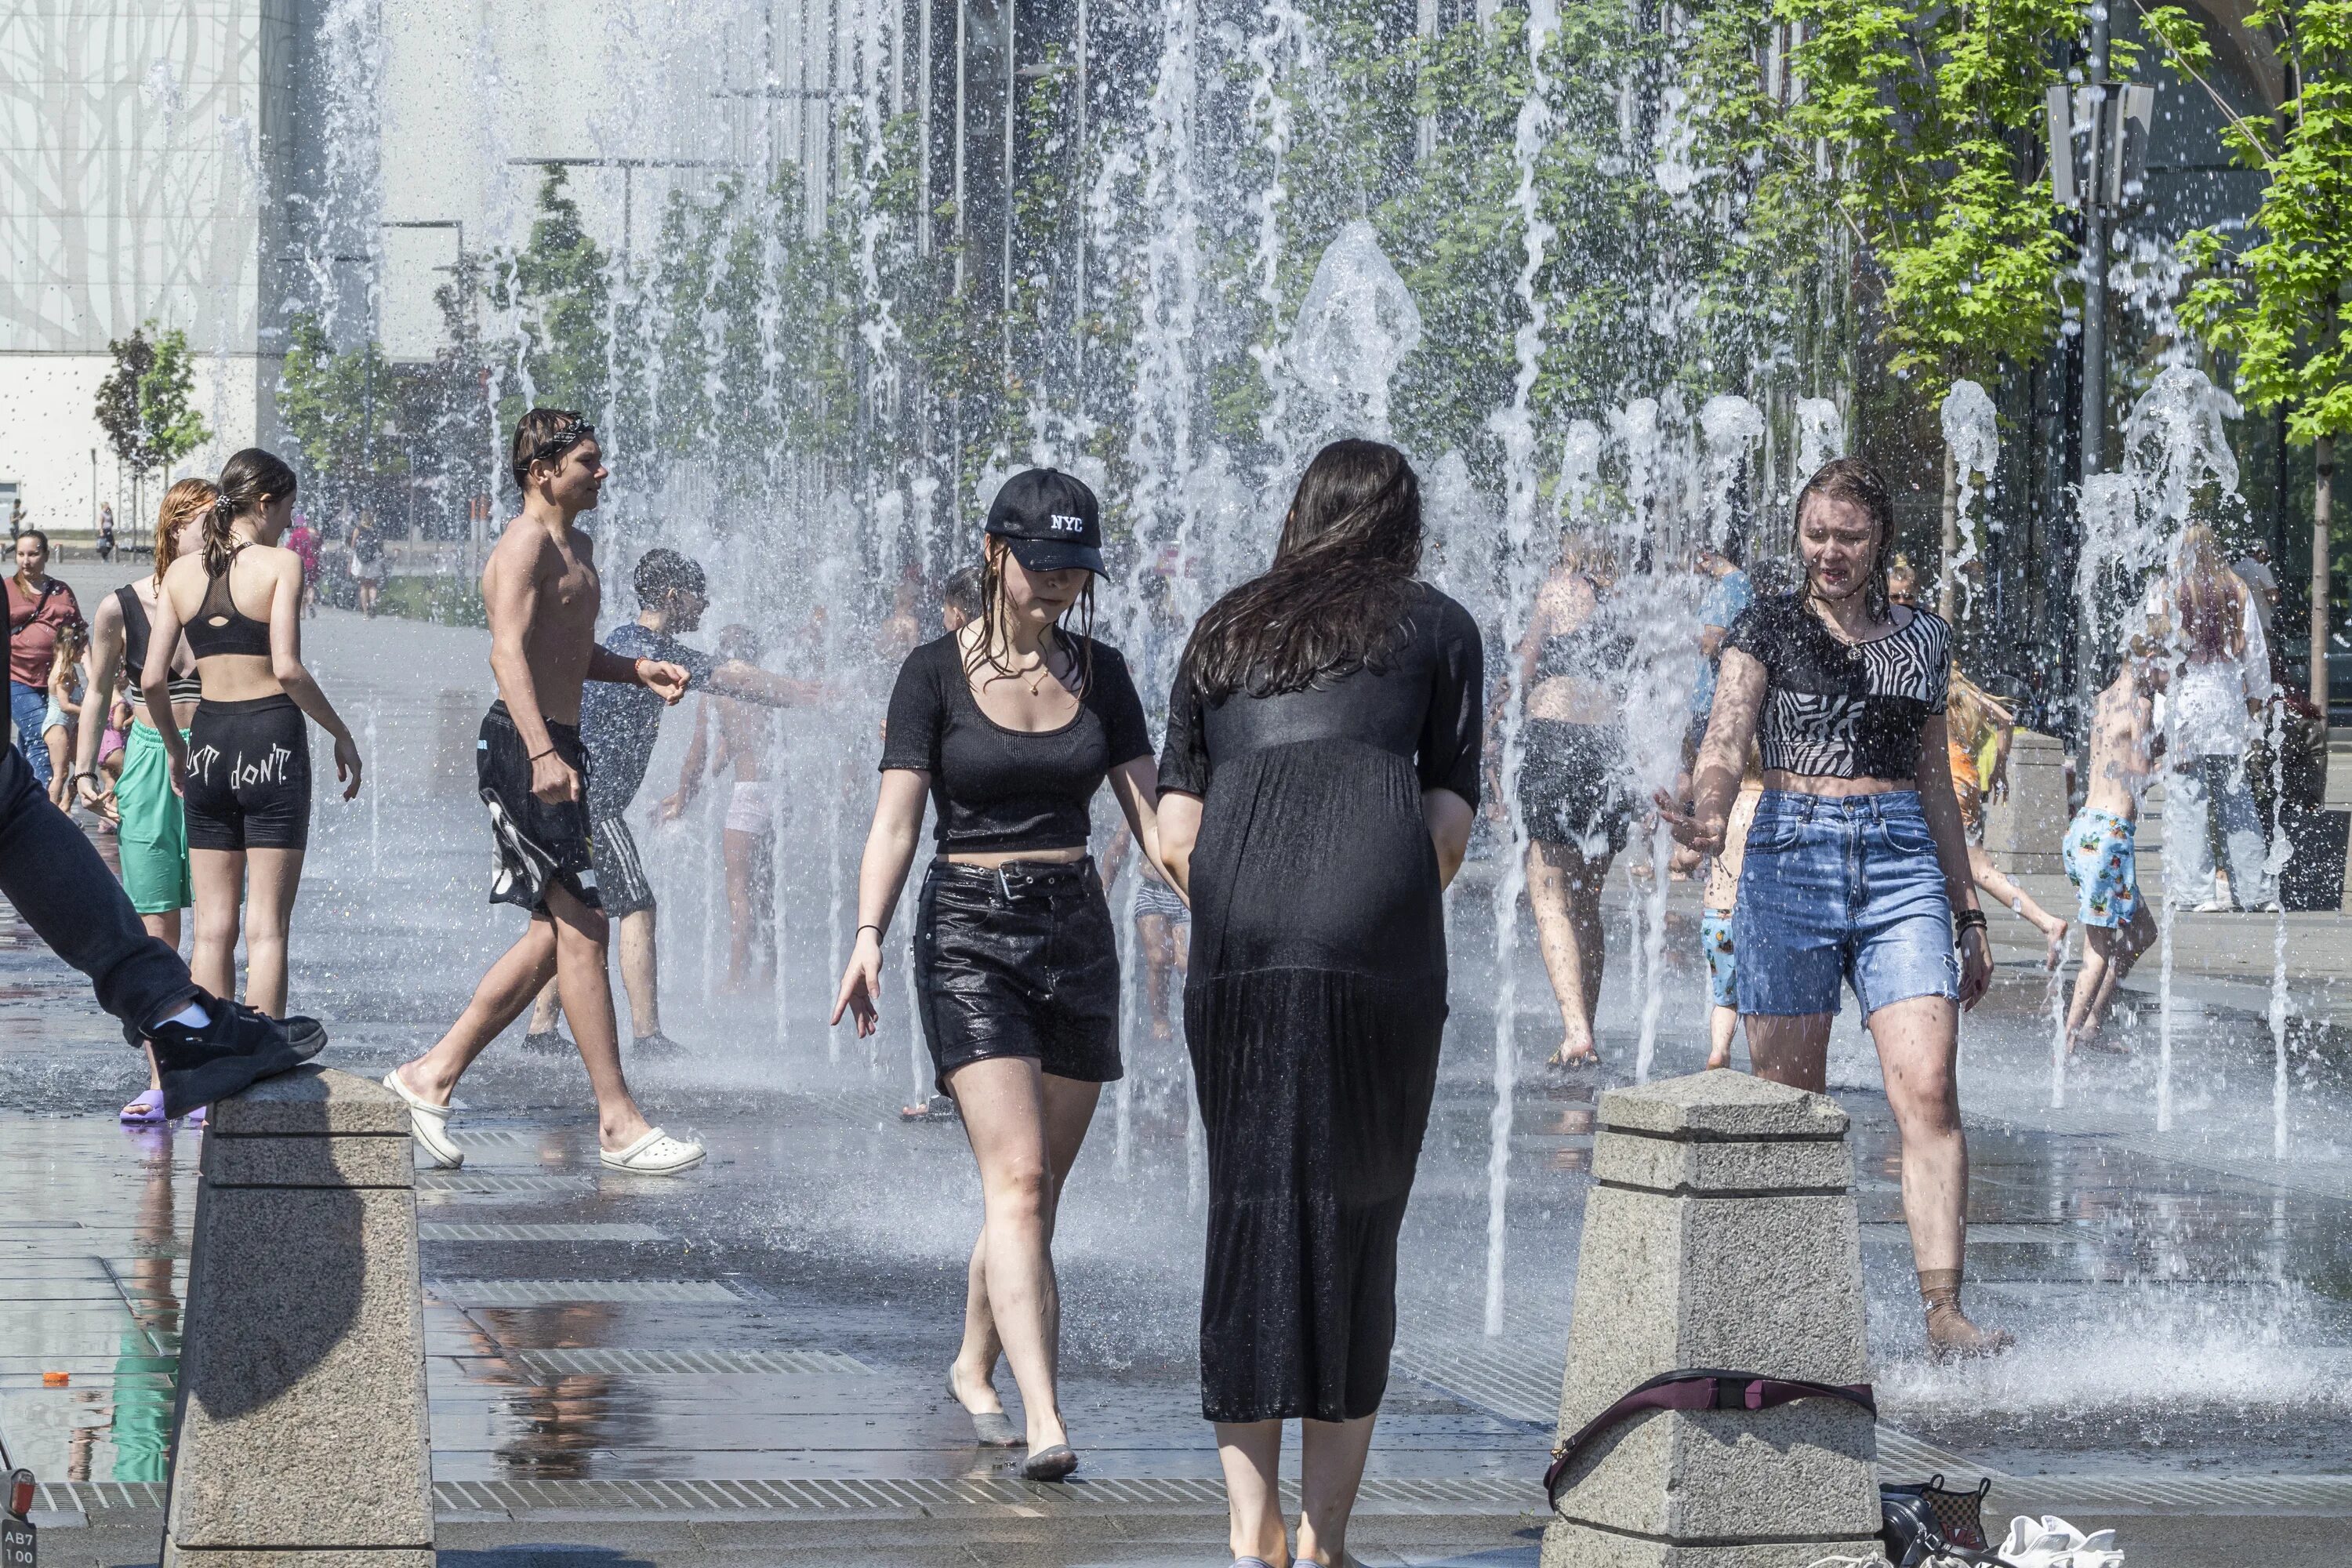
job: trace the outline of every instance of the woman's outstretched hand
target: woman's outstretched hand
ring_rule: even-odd
[[[1959,943],[1961,964],[1958,1002],[1964,1011],[1972,1009],[1988,991],[1992,970],[1987,931],[1981,927],[1973,926],[1962,931]]]
[[[864,1039],[878,1029],[878,998],[881,955],[878,936],[872,935],[870,927],[858,932],[856,944],[843,976],[829,1024],[836,1026],[846,1011],[854,1015],[857,1037]]]
[[[1721,816],[1704,820],[1696,816],[1695,804],[1676,801],[1662,789],[1654,793],[1653,802],[1659,820],[1666,824],[1676,842],[1703,855],[1719,855],[1724,844],[1727,821]]]

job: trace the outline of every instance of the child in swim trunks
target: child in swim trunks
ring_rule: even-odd
[[[2079,915],[2085,935],[2085,956],[2070,1004],[2067,1021],[2069,1051],[2096,1043],[2120,983],[2155,938],[2156,927],[2136,881],[2136,828],[2140,805],[2151,776],[2158,738],[2154,734],[2153,700],[2165,675],[2153,662],[2131,656],[2097,700],[2092,728],[2085,802],[2066,830],[2063,858],[2077,894]]]

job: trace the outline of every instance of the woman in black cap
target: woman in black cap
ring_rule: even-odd
[[[1447,962],[1441,891],[1463,861],[1479,792],[1483,665],[1481,632],[1465,609],[1416,578],[1423,539],[1417,476],[1393,447],[1351,439],[1325,447],[1299,482],[1270,569],[1214,604],[1196,626],[1173,687],[1161,772],[1163,866],[1195,911],[1184,1020],[1208,1144],[1210,1204],[1201,1333],[1203,1415],[1215,1424],[1229,1498],[1233,1554],[1241,1563],[1289,1562],[1277,1473],[1284,1420],[1303,1417],[1298,1561],[1337,1564],[1386,1380],[1394,1332],[1398,1237],[1433,1094],[1446,1003]]]
[[[947,1379],[983,1444],[1021,1445],[992,1384],[999,1352],[1010,1363],[1025,1407],[1028,1479],[1058,1481],[1076,1469],[1055,1393],[1060,1302],[1049,1248],[1061,1187],[1084,1140],[1103,1083],[1118,1079],[1118,960],[1103,887],[1087,852],[1091,799],[1108,775],[1132,832],[1155,860],[1157,773],[1140,703],[1119,652],[1092,637],[1093,577],[1103,573],[1097,499],[1080,480],[1055,470],[1019,473],[1000,489],[988,516],[978,617],[907,656],[888,707],[880,791],[860,873],[859,930],[832,1017],[853,1012],[861,1037],[877,1028],[883,937],[915,853],[927,795],[936,806],[935,853],[919,895],[913,948],[919,1005],[940,1088],[956,1100],[983,1180],[984,1220],[971,1262],[963,1342]],[[1063,625],[1075,608],[1080,630]]]

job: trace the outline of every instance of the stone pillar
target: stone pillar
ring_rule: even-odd
[[[1985,811],[1985,847],[1997,867],[2013,876],[2032,874],[2063,875],[2063,837],[2070,818],[2065,743],[2053,737],[2021,728],[2013,731],[2008,771],[2009,788],[2005,797],[1987,802]]]
[[[1730,1071],[1714,1071],[1602,1095],[1582,1235],[1559,1431],[1563,1440],[1642,1383],[1672,1370],[1720,1369],[1845,1385],[1867,1382],[1860,1244],[1845,1115],[1830,1099]],[[1865,1412],[1843,1401],[1811,1398],[1766,1411],[1641,1412],[1602,1434],[1566,1475],[1542,1552],[1542,1568],[1803,1568],[1826,1556],[1874,1556],[1880,1522],[1874,1472],[1874,1425]]]
[[[420,1278],[408,1111],[386,1089],[352,1075],[311,1065],[214,1105],[203,1152],[184,1319],[163,1568],[432,1568],[435,1553]]]

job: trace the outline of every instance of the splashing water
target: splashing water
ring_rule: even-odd
[[[1384,253],[1370,223],[1359,218],[1345,226],[1323,254],[1297,316],[1288,357],[1298,381],[1332,403],[1335,424],[1341,428],[1358,420],[1373,438],[1386,440],[1390,433],[1390,386],[1398,367],[1422,341],[1422,316],[1406,286]]]
[[[1946,584],[1970,583],[1965,569],[1979,558],[1979,542],[1972,514],[1981,475],[1989,485],[1998,461],[2000,444],[1997,415],[1990,397],[1979,384],[1965,379],[1955,381],[1940,408],[1941,427],[1958,485],[1955,510],[1958,547],[1944,563]]]

